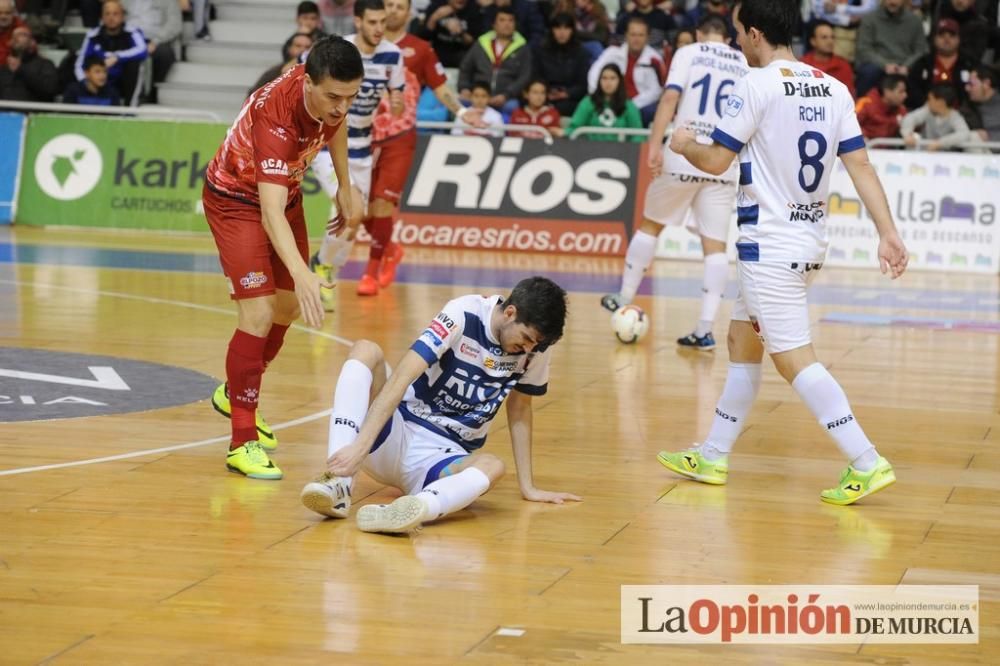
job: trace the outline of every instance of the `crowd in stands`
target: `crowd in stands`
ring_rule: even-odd
[[[695,27],[708,15],[722,18],[734,40],[729,0],[414,0],[409,31],[431,43],[443,66],[457,71],[457,90],[464,103],[480,107],[494,123],[540,124],[558,135],[583,127],[643,128],[651,123],[674,52],[695,40]],[[802,0],[801,37],[795,48],[805,63],[845,83],[854,95],[863,131],[868,138],[899,138],[924,149],[949,149],[976,141],[1000,141],[1000,101],[997,66],[1000,59],[1000,27],[997,0]],[[182,12],[194,22],[194,39],[211,39],[207,0],[0,0],[0,99],[108,104],[155,101],[155,88],[183,52],[180,43]],[[282,49],[280,61],[261,75],[257,87],[291,66],[321,35],[353,33],[353,0],[306,0],[298,5],[294,29]],[[88,31],[70,66],[48,61],[38,53],[38,41],[54,37],[69,8],[78,10]],[[422,105],[427,118],[441,118],[441,109]],[[594,133],[591,138],[619,139]]]

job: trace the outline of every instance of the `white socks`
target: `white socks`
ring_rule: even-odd
[[[704,271],[702,305],[698,325],[695,331],[695,336],[702,337],[711,331],[722,300],[727,280],[729,267],[728,258],[725,253],[714,253],[704,256]]]
[[[340,449],[354,442],[369,408],[369,395],[373,378],[371,370],[362,362],[354,359],[348,359],[343,366],[336,385],[333,408],[329,422],[328,447],[327,458],[331,456]],[[347,477],[335,477],[350,484],[351,479]]]
[[[430,521],[438,519],[446,515],[463,509],[487,491],[490,485],[489,477],[476,467],[470,467],[454,475],[442,478],[429,484],[420,492],[415,495],[425,501],[427,508],[423,521]]]
[[[845,393],[838,383],[822,364],[814,363],[801,371],[792,382],[793,387],[828,434],[833,438],[852,466],[863,472],[871,471],[876,466],[878,454],[853,415]]]
[[[730,363],[723,392],[718,402],[710,431],[700,449],[707,460],[714,461],[729,454],[743,427],[746,418],[752,406],[760,386],[761,376],[761,364]]]
[[[656,249],[657,237],[643,231],[637,230],[630,242],[627,251],[620,293],[625,304],[632,303],[645,272],[653,260]]]

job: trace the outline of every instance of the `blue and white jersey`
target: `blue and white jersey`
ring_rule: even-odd
[[[542,395],[547,391],[550,351],[509,354],[504,351],[489,329],[493,309],[504,300],[502,296],[470,295],[451,300],[410,347],[429,363],[428,370],[410,385],[398,409],[405,420],[423,427],[458,444],[469,452],[484,445],[490,422],[511,390],[516,390],[531,395]]]
[[[863,148],[865,144],[854,109],[854,101],[845,85],[831,76],[798,61],[776,61],[763,68],[756,68],[739,81],[728,99],[724,113],[711,138],[739,155],[739,189],[737,204],[739,237],[737,248],[740,261],[783,262],[823,262],[828,244],[826,225],[830,179],[836,156]]]
[[[364,76],[357,97],[348,112],[348,159],[368,158],[371,154],[372,132],[373,117],[385,91],[397,90],[402,91],[405,86],[405,75],[403,58],[400,48],[388,40],[382,39],[372,54],[361,53],[364,66]],[[358,34],[345,36],[346,40],[356,45]]]
[[[733,92],[735,84],[749,72],[745,57],[741,52],[721,42],[702,42],[687,45],[677,50],[672,60],[665,88],[677,90],[681,95],[674,119],[674,127],[691,127],[699,137],[709,137],[721,118],[729,94]],[[712,175],[695,168],[687,159],[671,150],[667,146],[664,152],[666,173],[686,174],[702,178],[735,182],[739,176],[735,162],[727,172],[719,176]]]

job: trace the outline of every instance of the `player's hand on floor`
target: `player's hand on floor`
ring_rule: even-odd
[[[878,254],[881,272],[884,274],[889,273],[892,279],[896,279],[904,273],[907,267],[908,261],[908,253],[902,240],[897,233],[894,232],[881,237],[878,249]]]
[[[523,498],[528,501],[552,503],[557,504],[562,504],[567,501],[582,501],[582,498],[576,495],[568,493],[540,490],[541,489],[533,489],[522,493]]]
[[[320,287],[333,288],[334,285],[327,282],[311,271],[307,269],[294,281],[295,287],[295,292],[303,319],[308,326],[315,328],[321,327],[324,319],[324,309],[320,295]]]
[[[362,464],[366,458],[368,447],[359,447],[355,445],[350,445],[342,448],[329,457],[327,461],[327,470],[331,475],[338,476],[353,477],[360,469]]]

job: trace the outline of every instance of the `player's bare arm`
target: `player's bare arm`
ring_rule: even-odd
[[[842,160],[855,187],[866,208],[872,216],[875,225],[880,237],[878,252],[881,273],[890,273],[893,280],[905,273],[908,261],[908,253],[897,231],[884,190],[875,170],[869,159],[866,149],[862,148],[841,155]]]
[[[694,166],[713,175],[722,175],[729,167],[737,153],[719,143],[703,144],[697,142],[695,132],[689,128],[675,128],[672,135],[670,145],[671,149],[684,157]]]
[[[338,182],[338,189],[336,197],[336,201],[340,219],[330,220],[327,227],[328,232],[336,233],[343,228],[344,224],[353,219],[354,215],[353,199],[350,195],[351,189],[348,162],[347,134],[349,129],[344,121],[328,144],[328,148]]]
[[[341,449],[327,460],[327,469],[331,475],[348,477],[355,475],[360,469],[379,433],[399,405],[407,389],[428,367],[427,361],[414,351],[409,349],[395,368],[382,389],[372,402],[356,439],[352,444]]]
[[[258,190],[260,198],[262,223],[269,240],[281,260],[288,269],[295,283],[295,291],[302,315],[308,326],[317,327],[322,325],[324,313],[319,294],[319,286],[333,286],[322,282],[319,277],[311,271],[300,255],[288,221],[285,215],[288,195],[287,187],[271,183],[258,183]]]
[[[673,87],[664,91],[660,99],[651,128],[648,150],[648,165],[654,178],[659,176],[662,172],[663,164],[663,142],[666,129],[673,120],[680,98],[680,92]]]
[[[468,107],[464,107],[459,101],[449,86],[445,83],[434,89],[434,93],[438,100],[457,118],[474,127],[481,128],[488,127],[481,119],[481,111]]]
[[[513,390],[507,398],[507,409],[508,423],[520,491],[524,500],[561,504],[567,501],[582,501],[581,497],[568,493],[541,490],[535,487],[533,480],[531,455],[533,418],[532,399],[530,395]]]

